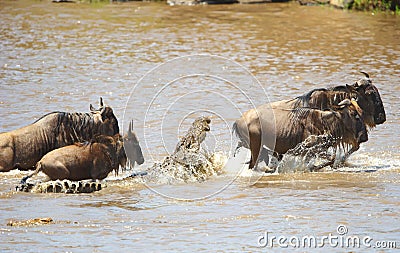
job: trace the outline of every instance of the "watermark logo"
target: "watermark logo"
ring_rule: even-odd
[[[350,235],[347,226],[342,224],[337,226],[335,234],[331,233],[327,235],[321,236],[308,235],[300,236],[286,236],[282,235],[276,236],[269,232],[266,232],[258,237],[257,242],[258,246],[272,248],[276,247],[283,248],[322,248],[326,247],[337,248],[365,248],[388,249],[396,249],[398,243],[395,241],[381,241],[375,240],[370,236],[366,236]]]

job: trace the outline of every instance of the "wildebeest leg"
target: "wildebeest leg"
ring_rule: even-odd
[[[350,155],[359,149],[359,146],[354,146],[356,147],[353,147],[344,155],[340,161],[340,163],[344,163],[349,157]]]
[[[258,136],[254,134],[250,133],[250,141],[251,159],[249,165],[249,169],[253,169],[257,164],[258,158],[260,153],[261,145],[261,136]]]
[[[270,159],[270,155],[271,151],[266,149],[267,148],[262,147],[264,148],[261,148],[260,156],[258,160],[263,161],[265,162],[267,166],[268,166]]]
[[[234,157],[237,155],[238,151],[242,146],[241,141],[239,141],[237,145],[237,146],[234,151],[233,156]]]

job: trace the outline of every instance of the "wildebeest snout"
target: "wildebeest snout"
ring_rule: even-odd
[[[381,124],[385,122],[386,121],[386,117],[385,113],[379,113],[378,118],[375,120],[376,124]]]
[[[358,133],[357,142],[360,143],[367,142],[368,140],[368,135],[367,131],[361,131]]]
[[[136,151],[140,154],[137,155],[138,159],[136,161],[137,164],[139,165],[143,164],[145,160],[144,161],[144,157],[141,149],[140,146],[138,149],[140,150]]]

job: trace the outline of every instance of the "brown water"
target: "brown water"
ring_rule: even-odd
[[[113,107],[123,126],[133,117],[147,163],[135,169],[141,170],[161,159],[175,145],[178,135],[187,128],[189,119],[197,113],[213,114],[212,131],[208,136],[208,148],[229,155],[234,144],[229,127],[242,111],[250,108],[246,95],[256,104],[294,97],[314,88],[354,82],[361,77],[359,70],[368,71],[380,91],[387,114],[387,122],[370,132],[369,140],[350,158],[348,166],[335,172],[311,173],[293,173],[265,176],[251,186],[246,171],[234,180],[237,171],[232,168],[243,166],[243,158],[229,163],[224,174],[213,177],[202,183],[153,184],[148,188],[136,180],[108,181],[108,187],[98,193],[77,195],[16,193],[12,189],[27,172],[14,171],[0,174],[0,252],[93,252],[132,251],[142,249],[153,252],[201,251],[216,252],[252,252],[269,250],[258,246],[258,238],[268,231],[269,235],[290,237],[339,235],[336,230],[340,224],[348,228],[348,236],[371,237],[374,241],[396,241],[400,248],[400,141],[399,137],[400,127],[400,19],[391,15],[349,12],[322,7],[301,7],[295,3],[252,5],[170,7],[160,3],[133,3],[105,5],[71,4],[23,1],[0,1],[1,38],[0,43],[0,131],[8,131],[24,126],[51,111],[88,111],[89,103],[97,103],[100,95]],[[23,220],[50,216],[56,223],[41,226],[21,227],[5,226],[10,219]],[[145,78],[141,79],[146,73],[160,64],[175,58],[194,54],[208,54],[217,56],[194,56],[171,62],[156,69]],[[261,91],[251,75],[234,63],[221,57],[235,61],[249,70],[260,82],[266,93]],[[231,82],[239,85],[240,89],[214,76],[227,70]],[[333,251],[366,252],[363,244],[360,249],[343,247]],[[180,201],[159,194],[180,198],[201,199],[192,201]],[[329,244],[319,251],[333,250]],[[210,76],[189,75],[208,72]],[[166,82],[172,82],[164,89],[160,89]],[[307,247],[297,251],[311,251]]]

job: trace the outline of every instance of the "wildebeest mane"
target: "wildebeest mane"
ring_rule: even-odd
[[[83,131],[93,130],[95,124],[94,123],[94,119],[92,114],[90,113],[72,113],[56,111],[44,115],[35,121],[34,123],[36,123],[41,120],[49,116],[54,114],[57,115],[57,122],[56,129],[58,129],[62,126],[68,127],[72,128],[76,130]]]
[[[83,143],[91,140],[96,133],[100,133],[101,129],[101,125],[95,119],[94,114],[90,113],[72,113],[55,111],[47,114],[38,119],[34,124],[42,120],[48,121],[44,123],[51,127],[51,132],[47,132],[46,134],[37,136],[42,136],[42,140],[50,145],[48,148],[52,149],[76,143]]]
[[[65,140],[71,139],[72,140],[82,142],[87,141],[91,139],[94,132],[98,132],[98,126],[96,126],[93,114],[87,113],[74,113],[60,112],[56,112],[57,116],[57,125],[55,129],[56,136],[60,136],[64,135]]]
[[[334,117],[329,117],[329,120],[326,118],[323,119],[317,109],[302,107],[290,109],[290,114],[289,118],[292,123],[290,124],[290,128],[297,129],[301,124],[303,128],[306,128],[311,131],[311,134],[315,135],[326,134],[338,140],[338,144],[343,141],[342,138],[345,133],[344,125],[342,121],[338,116],[338,112],[330,110],[333,114]],[[307,128],[307,124],[311,122],[318,125],[316,127],[314,126],[310,128]],[[292,132],[289,129],[288,132]]]
[[[328,91],[328,89],[324,88],[316,88],[318,89],[314,89],[302,95],[295,98],[296,101],[295,106],[298,107],[302,107],[300,106],[307,107],[309,106],[309,102],[312,94],[317,91]]]
[[[314,89],[302,95],[295,98],[295,102],[294,107],[306,107],[323,110],[329,110],[338,105],[342,101],[347,98],[351,98],[352,92],[345,85],[342,85],[329,88],[322,88]],[[313,94],[317,92],[321,92],[322,96],[318,97],[318,95]]]
[[[300,120],[306,118],[308,118],[310,114],[313,110],[313,109],[306,107],[296,107],[298,108],[289,109],[290,111],[290,119],[293,120]]]
[[[329,88],[329,90],[336,91],[338,91],[349,92],[349,88],[348,90],[347,86],[343,85],[338,85],[340,86],[334,86],[336,87]]]

